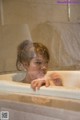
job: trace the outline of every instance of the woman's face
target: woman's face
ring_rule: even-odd
[[[30,78],[32,80],[43,77],[46,73],[48,68],[48,60],[46,60],[46,59],[41,56],[43,55],[37,55],[39,56],[35,56],[30,62],[29,66],[27,67],[27,71]]]

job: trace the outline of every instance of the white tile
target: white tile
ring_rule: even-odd
[[[80,4],[73,4],[75,5],[70,5],[70,22],[75,22],[80,23]]]
[[[43,1],[43,2],[41,1],[40,3],[36,2],[23,1],[14,1],[6,0],[8,1],[3,1],[3,9],[4,23],[6,24],[10,24],[17,23],[15,24],[22,23],[33,24],[37,22],[49,21],[62,22],[66,22],[67,20],[67,6],[65,5],[52,4],[51,2],[49,3],[47,3]]]

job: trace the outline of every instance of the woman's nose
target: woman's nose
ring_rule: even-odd
[[[45,69],[46,70],[47,69],[47,65],[43,65],[42,64],[41,69]]]

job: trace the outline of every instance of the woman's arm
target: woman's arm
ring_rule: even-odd
[[[63,86],[62,81],[62,80],[61,76],[57,73],[54,72],[50,74],[47,74],[42,78],[37,79],[32,81],[31,84],[32,89],[35,90],[39,90],[42,85],[43,87],[43,85],[47,87],[52,86]]]

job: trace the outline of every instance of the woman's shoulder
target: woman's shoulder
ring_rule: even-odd
[[[25,79],[26,73],[24,72],[19,72],[15,73],[12,77],[12,80],[16,82],[20,82],[23,81],[24,77]]]

